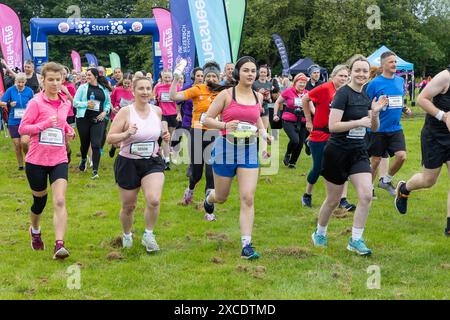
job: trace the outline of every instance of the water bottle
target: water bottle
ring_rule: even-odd
[[[186,67],[188,63],[186,59],[181,59],[177,66],[176,67],[174,72],[174,76],[177,78],[178,78],[183,74]]]
[[[93,92],[91,92],[90,99],[90,100],[94,101],[92,100],[95,100],[95,96]]]

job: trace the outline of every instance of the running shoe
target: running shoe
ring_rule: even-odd
[[[100,153],[102,157],[104,155],[104,151],[103,148],[100,148]]]
[[[205,213],[204,218],[204,220],[209,221],[216,221],[216,217],[215,214],[211,213],[213,214]]]
[[[29,233],[30,231],[31,240],[31,244],[32,250],[38,251],[39,250],[44,250],[45,248],[45,246],[43,242],[41,237],[41,233],[35,234],[32,233],[32,230],[30,226]]]
[[[94,180],[100,179],[99,178],[99,176],[97,171],[95,170],[92,171],[92,175],[91,179]]]
[[[79,170],[82,172],[84,172],[88,169],[86,167],[87,159],[82,159],[80,162],[79,166]]]
[[[19,166],[18,169],[19,171],[23,171],[24,169],[24,167],[23,166]]]
[[[450,237],[450,229],[449,228],[445,228],[444,233],[445,236]]]
[[[254,251],[254,246],[253,248],[252,244],[248,244],[242,249],[241,256],[242,259],[251,260],[259,259],[260,255],[258,252]]]
[[[373,189],[372,194],[372,199],[374,200],[378,199],[375,192],[375,189]]]
[[[305,193],[302,197],[302,205],[307,207],[312,208],[312,195],[309,195]]]
[[[286,153],[283,161],[284,165],[287,166],[289,165],[289,163],[291,155]]]
[[[400,181],[397,186],[396,193],[395,202],[395,206],[397,210],[400,214],[406,214],[407,212],[407,202],[409,195],[403,194],[401,192],[401,188],[403,185],[407,185],[405,181]]]
[[[307,138],[305,141],[305,153],[309,156],[311,155],[311,151],[309,145],[309,141]]]
[[[347,248],[350,251],[355,252],[361,256],[367,256],[371,255],[372,251],[372,250],[367,247],[363,239],[360,239],[355,241],[351,238],[350,237]]]
[[[170,166],[170,162],[169,161],[165,161],[165,165],[164,170],[166,171],[170,171],[171,170]]]
[[[133,238],[131,237],[126,237],[124,234],[122,237],[122,246],[124,249],[128,249],[132,248],[133,244]]]
[[[56,241],[55,243],[54,254],[53,259],[55,260],[60,259],[58,260],[62,260],[66,258],[70,255],[68,250],[64,247],[64,241]]]
[[[154,234],[144,233],[141,244],[146,247],[146,251],[149,253],[160,251],[160,249],[156,241],[155,236]]]
[[[111,147],[109,151],[109,154],[110,158],[114,158],[116,149],[115,147]]]
[[[391,196],[395,196],[396,195],[396,191],[393,185],[392,186],[392,182],[386,183],[383,180],[383,178],[380,178],[378,183],[378,187],[387,191],[388,191]]]
[[[289,164],[288,167],[290,169],[296,169],[296,168],[295,164]]]
[[[191,189],[187,188],[184,193],[183,202],[182,200],[182,205],[186,205],[184,206],[191,204],[193,201],[194,190],[189,190]]]
[[[323,247],[323,248],[327,247],[327,237],[325,236],[319,235],[316,230],[312,235],[312,240],[315,247]]]
[[[356,207],[354,204],[350,204],[347,200],[346,198],[341,198],[339,206],[340,209],[344,209],[348,212],[352,212],[355,211]]]
[[[213,204],[208,203],[207,200],[208,197],[212,191],[213,190],[208,190],[206,193],[204,203],[203,202],[204,209],[206,213],[211,214],[213,213],[215,208]]]

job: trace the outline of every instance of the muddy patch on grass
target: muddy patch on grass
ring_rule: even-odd
[[[332,214],[333,216],[334,217],[338,219],[344,219],[350,216],[350,214],[346,209],[340,208],[338,208],[334,210]]]
[[[222,233],[207,232],[206,235],[207,236],[209,240],[224,241],[229,241],[229,237],[226,234]]]
[[[303,259],[314,256],[314,254],[308,249],[300,247],[277,247],[279,248],[271,249],[267,250],[266,253],[267,254],[271,255],[276,258],[285,257],[287,256],[296,258]]]
[[[236,271],[241,272],[248,272],[249,270],[249,266],[239,265],[236,267]]]
[[[108,261],[120,260],[124,259],[124,257],[120,252],[114,251],[112,252],[110,252],[106,257]]]
[[[109,246],[113,248],[122,248],[122,238],[121,236],[117,236],[115,237],[109,242]]]
[[[450,264],[441,264],[441,268],[443,268],[445,270],[450,270]]]
[[[225,262],[222,258],[216,257],[214,257],[210,259],[210,263],[211,262],[215,264],[224,264]]]
[[[96,217],[106,217],[107,215],[107,213],[103,211],[97,211],[99,212],[95,212],[94,215]]]
[[[351,228],[347,228],[340,233],[341,236],[345,236],[350,234],[352,233],[352,229]]]

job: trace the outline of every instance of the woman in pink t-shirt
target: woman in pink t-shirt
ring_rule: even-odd
[[[66,150],[66,141],[68,137],[75,139],[75,133],[72,127],[66,122],[67,116],[72,105],[60,92],[63,79],[62,73],[63,67],[56,63],[51,62],[45,64],[42,71],[44,90],[35,96],[29,103],[19,127],[20,135],[30,135],[30,147],[26,157],[26,174],[33,196],[34,201],[31,210],[31,226],[30,230],[32,250],[44,250],[45,246],[41,238],[40,222],[42,213],[45,208],[47,200],[47,180],[50,180],[53,199],[55,236],[56,238],[53,259],[63,259],[69,256],[69,252],[64,245],[64,236],[67,225],[66,194],[68,179],[68,162]]]
[[[293,86],[283,91],[275,103],[273,121],[276,122],[280,121],[278,114],[278,110],[283,109],[283,102],[287,103],[282,116],[283,127],[290,140],[288,144],[286,153],[283,161],[285,165],[294,170],[305,140],[308,135],[308,132],[306,128],[306,120],[303,113],[302,97],[307,93],[306,86],[308,79],[302,72],[294,78]]]

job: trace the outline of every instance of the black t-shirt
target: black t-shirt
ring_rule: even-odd
[[[361,93],[354,91],[348,84],[337,91],[331,104],[330,109],[336,109],[344,111],[341,122],[346,122],[360,119],[368,116],[371,108],[371,101],[366,92],[364,90]],[[332,133],[329,142],[339,147],[355,149],[356,148],[366,148],[365,137],[367,131],[365,127],[358,127],[360,128],[355,128],[349,131],[337,133]]]
[[[306,88],[307,91],[310,91],[324,83],[325,82],[320,81],[320,80],[315,83],[315,85],[313,85],[311,81],[310,79],[307,83]]]
[[[34,93],[35,94],[39,93],[40,89],[39,82],[37,78],[36,73],[33,72],[33,74],[31,78],[27,78],[26,85],[32,89]]]
[[[87,92],[87,100],[94,100],[95,105],[94,109],[89,109],[89,106],[86,111],[85,118],[95,118],[103,111],[106,98],[103,90],[98,86],[93,86],[89,84]],[[91,98],[93,97],[94,99]]]
[[[450,140],[448,139],[449,133],[446,123],[438,120],[434,117],[427,113],[425,121],[425,127],[428,131],[432,133],[437,137],[449,141],[450,146]],[[439,109],[445,112],[450,112],[450,87],[445,94],[440,94],[434,97],[433,100],[434,105]],[[447,71],[450,73],[450,66],[449,64]]]
[[[265,83],[263,83],[258,80],[256,80],[253,85],[253,90],[257,92],[259,92],[260,89],[263,89],[268,90],[268,93],[264,95],[263,96],[264,100],[263,101],[263,107],[266,108],[271,98],[272,84],[272,82],[267,80]]]

